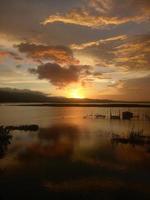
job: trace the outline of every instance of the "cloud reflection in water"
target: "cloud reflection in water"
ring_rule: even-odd
[[[14,133],[14,139],[8,150],[8,155],[3,160],[8,173],[11,173],[14,178],[8,177],[6,182],[3,186],[9,182],[19,188],[20,192],[14,193],[14,195],[21,195],[21,193],[24,189],[37,191],[36,196],[40,196],[41,193],[49,197],[56,192],[57,193],[67,193],[71,191],[76,194],[80,194],[80,192],[87,193],[87,191],[92,194],[98,191],[98,196],[102,197],[106,196],[110,199],[117,194],[125,194],[128,190],[135,195],[133,191],[138,188],[138,194],[144,193],[148,194],[149,176],[145,179],[145,175],[149,171],[150,163],[150,154],[141,149],[142,147],[133,147],[129,145],[120,145],[116,146],[111,144],[111,136],[100,127],[93,129],[93,133],[90,129],[82,127],[72,123],[58,123],[46,128],[42,128],[36,133],[28,132],[24,133],[18,132]],[[17,165],[12,165],[14,161]],[[6,178],[4,174],[1,178]],[[140,177],[140,182],[136,183]],[[8,189],[12,191],[13,187]],[[11,158],[11,162],[7,161]],[[108,190],[110,193],[108,196]]]

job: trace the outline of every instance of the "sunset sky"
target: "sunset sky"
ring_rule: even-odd
[[[77,98],[91,98],[121,100],[131,100],[150,101],[150,10],[150,0],[0,0],[0,7],[0,88],[7,88],[28,89],[34,91],[39,91],[52,96],[61,96]]]

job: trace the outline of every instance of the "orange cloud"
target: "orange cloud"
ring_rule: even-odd
[[[64,15],[59,14],[59,13],[55,15],[51,15],[42,22],[43,25],[45,25],[49,23],[60,22],[67,24],[72,24],[84,26],[92,28],[97,28],[109,25],[118,25],[126,23],[131,22],[141,23],[142,22],[150,19],[150,15],[147,11],[146,9],[142,9],[142,11],[140,11],[140,14],[136,14],[132,16],[127,16],[123,17],[115,15],[102,15],[99,13],[95,15],[93,15],[89,8],[82,8],[80,9],[73,9],[66,14]]]
[[[36,60],[41,60],[45,59],[47,60],[56,62],[60,64],[78,64],[79,61],[74,58],[72,51],[68,47],[62,46],[53,46],[39,45],[27,43],[22,43],[18,45],[17,46],[20,52],[25,53],[30,57]]]
[[[134,36],[124,35],[119,35],[121,36],[117,36],[113,37],[85,43],[77,44],[72,44],[71,47],[72,49],[76,50],[77,53],[85,56],[85,58],[90,56],[93,57],[93,61],[95,58],[95,65],[105,67],[115,67],[118,72],[119,68],[120,70],[131,71],[137,71],[135,70],[142,71],[148,71],[150,68],[150,36],[148,35],[137,35],[133,37]]]
[[[7,56],[11,56],[12,57],[16,60],[21,60],[21,58],[15,53],[8,51],[0,51],[0,58],[3,58]]]
[[[4,57],[10,54],[7,53],[9,52],[2,51],[0,51],[0,57]]]
[[[42,22],[43,25],[45,25],[49,23],[60,22],[67,24],[73,24],[78,25],[85,26],[93,28],[98,28],[102,26],[111,25],[116,25],[125,23],[129,21],[129,19],[127,18],[121,18],[123,19],[116,17],[98,16],[91,15],[87,10],[81,9],[79,10],[76,9],[72,10],[68,13],[66,15],[62,15],[58,14],[49,16],[49,17]]]
[[[122,44],[114,49],[114,54],[115,56],[113,62],[116,63],[117,66],[119,66],[132,70],[138,69],[141,70],[149,70],[150,68],[150,56],[149,58],[150,50],[150,39],[149,35],[144,35],[142,36],[137,36],[133,38],[129,38],[129,40],[125,42],[127,43]]]
[[[89,47],[98,46],[102,43],[103,43],[119,40],[123,40],[127,39],[127,36],[125,35],[119,35],[121,36],[110,37],[112,38],[101,39],[96,41],[86,42],[88,43],[76,44],[72,44],[70,47],[73,49],[77,50],[81,50]]]

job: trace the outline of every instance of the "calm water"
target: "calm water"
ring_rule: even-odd
[[[139,119],[128,121],[104,119],[86,119],[82,118],[87,114],[96,113],[104,114],[109,116],[110,108],[74,107],[48,107],[0,106],[0,125],[13,125],[38,124],[40,128],[37,132],[12,131],[12,137],[11,144],[5,145],[4,151],[0,158],[0,200],[15,199],[60,199],[64,198],[69,199],[119,199],[150,199],[150,145],[113,144],[111,139],[113,133],[121,136],[126,137],[132,128],[137,131],[143,129],[146,136],[150,135],[150,122],[144,119],[145,114],[150,115],[150,108],[130,108],[129,110],[140,116]],[[128,108],[112,108],[112,113],[117,114]]]

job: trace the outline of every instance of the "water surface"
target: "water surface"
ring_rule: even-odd
[[[143,135],[150,136],[150,128],[149,121],[143,119],[145,114],[150,115],[150,108],[112,108],[112,113],[116,114],[125,110],[133,111],[135,115],[139,115],[139,119],[135,119],[130,121],[114,120],[109,119],[110,108],[74,107],[67,107],[13,106],[6,106],[4,105],[0,107],[0,125],[13,125],[38,124],[40,128],[37,132],[27,131],[11,131],[12,136],[11,144],[6,144],[0,158],[0,199],[51,199],[62,199],[63,197],[67,199],[149,199],[150,195],[150,145],[116,144],[112,143],[112,133],[118,134],[124,137],[128,135],[131,129],[138,130],[144,129]],[[106,119],[84,119],[83,116],[92,113],[98,113],[107,115]]]

